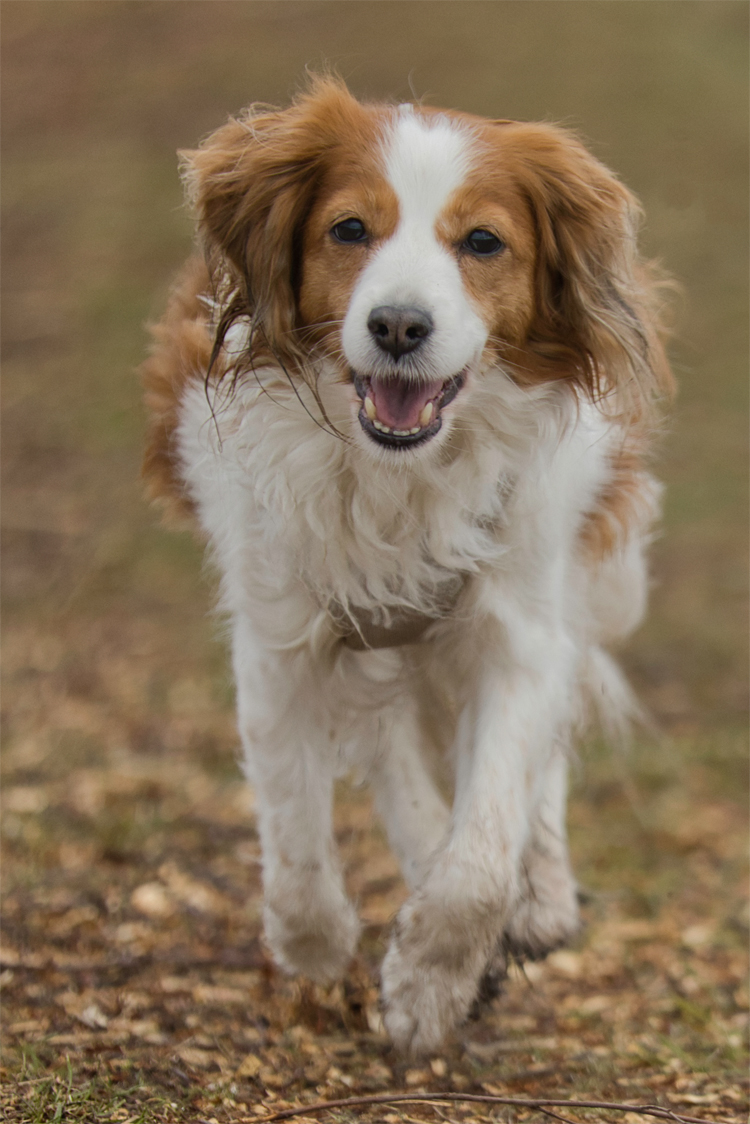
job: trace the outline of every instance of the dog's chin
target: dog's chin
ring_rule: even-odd
[[[357,418],[364,434],[378,447],[399,452],[426,447],[443,428],[443,408],[454,400],[463,388],[466,380],[466,369],[446,379],[422,382],[376,376],[368,376],[352,371],[350,377],[361,403]]]

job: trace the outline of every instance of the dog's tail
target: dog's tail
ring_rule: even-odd
[[[656,734],[654,721],[642,705],[616,662],[605,650],[598,646],[591,646],[585,658],[583,670],[583,717],[586,725],[594,724],[599,726],[608,742],[619,748],[625,748],[631,743],[633,727],[638,727],[652,735]]]

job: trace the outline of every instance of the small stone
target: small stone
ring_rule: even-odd
[[[136,887],[131,894],[131,904],[141,913],[150,917],[166,917],[174,912],[174,903],[167,891],[161,883],[155,882],[149,882]]]
[[[238,1078],[255,1078],[258,1074],[262,1066],[262,1061],[257,1055],[250,1053],[243,1060],[237,1070],[235,1076]]]

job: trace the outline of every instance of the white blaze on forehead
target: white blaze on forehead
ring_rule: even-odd
[[[410,106],[401,107],[388,141],[385,156],[386,175],[399,200],[401,223],[428,224],[432,227],[451,194],[462,184],[471,166],[471,139],[468,132],[441,116],[426,120],[416,115]]]
[[[423,118],[410,107],[399,107],[384,140],[382,154],[384,174],[397,196],[399,215],[395,233],[375,247],[354,289],[342,330],[343,351],[352,369],[366,375],[391,375],[394,365],[391,356],[379,347],[367,325],[372,311],[382,306],[414,308],[428,314],[434,328],[399,370],[418,373],[427,380],[444,380],[455,376],[477,360],[487,340],[487,328],[464,288],[456,248],[443,243],[437,235],[437,223],[453,195],[464,183],[475,158],[472,132],[441,115]]]

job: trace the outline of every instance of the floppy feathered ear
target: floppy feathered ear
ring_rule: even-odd
[[[303,356],[295,347],[296,289],[300,233],[337,136],[345,135],[353,114],[362,115],[364,111],[338,80],[331,78],[313,79],[310,90],[284,111],[253,106],[212,134],[199,149],[181,153],[185,184],[197,216],[199,231],[214,282],[220,289],[225,312],[219,327],[218,346],[231,323],[241,316],[249,317],[257,343],[282,361],[296,366]]]
[[[517,149],[522,185],[532,211],[537,232],[536,312],[528,339],[530,349],[546,376],[568,378],[607,412],[617,415],[641,416],[656,399],[672,392],[672,377],[664,349],[660,292],[663,288],[651,266],[639,260],[636,241],[641,209],[632,194],[570,134],[554,126],[518,125],[509,128],[506,141]]]

